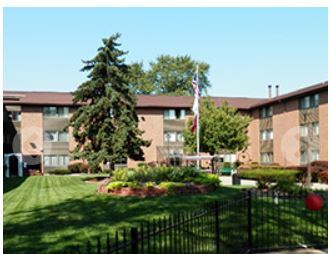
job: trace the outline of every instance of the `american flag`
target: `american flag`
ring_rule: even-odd
[[[197,123],[197,119],[199,111],[199,107],[198,102],[199,104],[199,98],[200,94],[198,80],[198,68],[194,74],[192,81],[193,88],[194,92],[194,100],[192,110],[194,113],[194,117],[193,124],[191,128],[191,131],[194,132],[196,131]]]

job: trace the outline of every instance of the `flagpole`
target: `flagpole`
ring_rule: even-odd
[[[198,111],[197,116],[197,158],[198,156],[197,160],[197,164],[196,166],[199,171],[200,161],[200,144],[199,139],[200,137],[199,132],[200,134],[199,129],[199,114],[200,116],[199,109],[199,104],[200,96],[198,96],[198,100],[197,113]],[[197,81],[198,91],[200,94],[199,83],[199,65],[197,65]]]

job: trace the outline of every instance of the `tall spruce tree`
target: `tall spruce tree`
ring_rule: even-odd
[[[125,62],[124,56],[127,52],[120,50],[118,40],[121,34],[116,34],[107,39],[103,39],[103,46],[100,47],[96,56],[92,60],[82,61],[85,65],[80,71],[89,72],[88,77],[89,80],[81,84],[73,94],[73,100],[75,104],[80,104],[80,107],[74,112],[69,124],[73,129],[73,135],[77,144],[73,152],[74,159],[83,159],[87,160],[92,170],[97,170],[101,163],[109,162],[112,170],[115,164],[119,159],[128,157],[135,160],[143,160],[144,158],[142,147],[149,146],[150,142],[142,139],[141,136],[143,132],[138,129],[138,118],[135,112],[136,99],[129,87],[129,67]]]

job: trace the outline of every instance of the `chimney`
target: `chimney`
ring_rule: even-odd
[[[276,87],[276,97],[279,96],[279,85],[274,86]]]
[[[272,96],[272,91],[271,87],[273,86],[269,85],[268,86],[268,95],[270,99]]]

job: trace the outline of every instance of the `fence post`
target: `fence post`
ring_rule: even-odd
[[[131,254],[137,254],[138,252],[138,229],[136,228],[131,228]]]
[[[217,254],[220,253],[220,231],[219,214],[219,203],[217,202],[215,202],[215,234],[216,248],[216,252]]]
[[[247,202],[248,200],[247,207],[247,211],[248,229],[248,248],[251,250],[253,246],[252,241],[252,195],[251,190],[248,190],[247,193]]]

